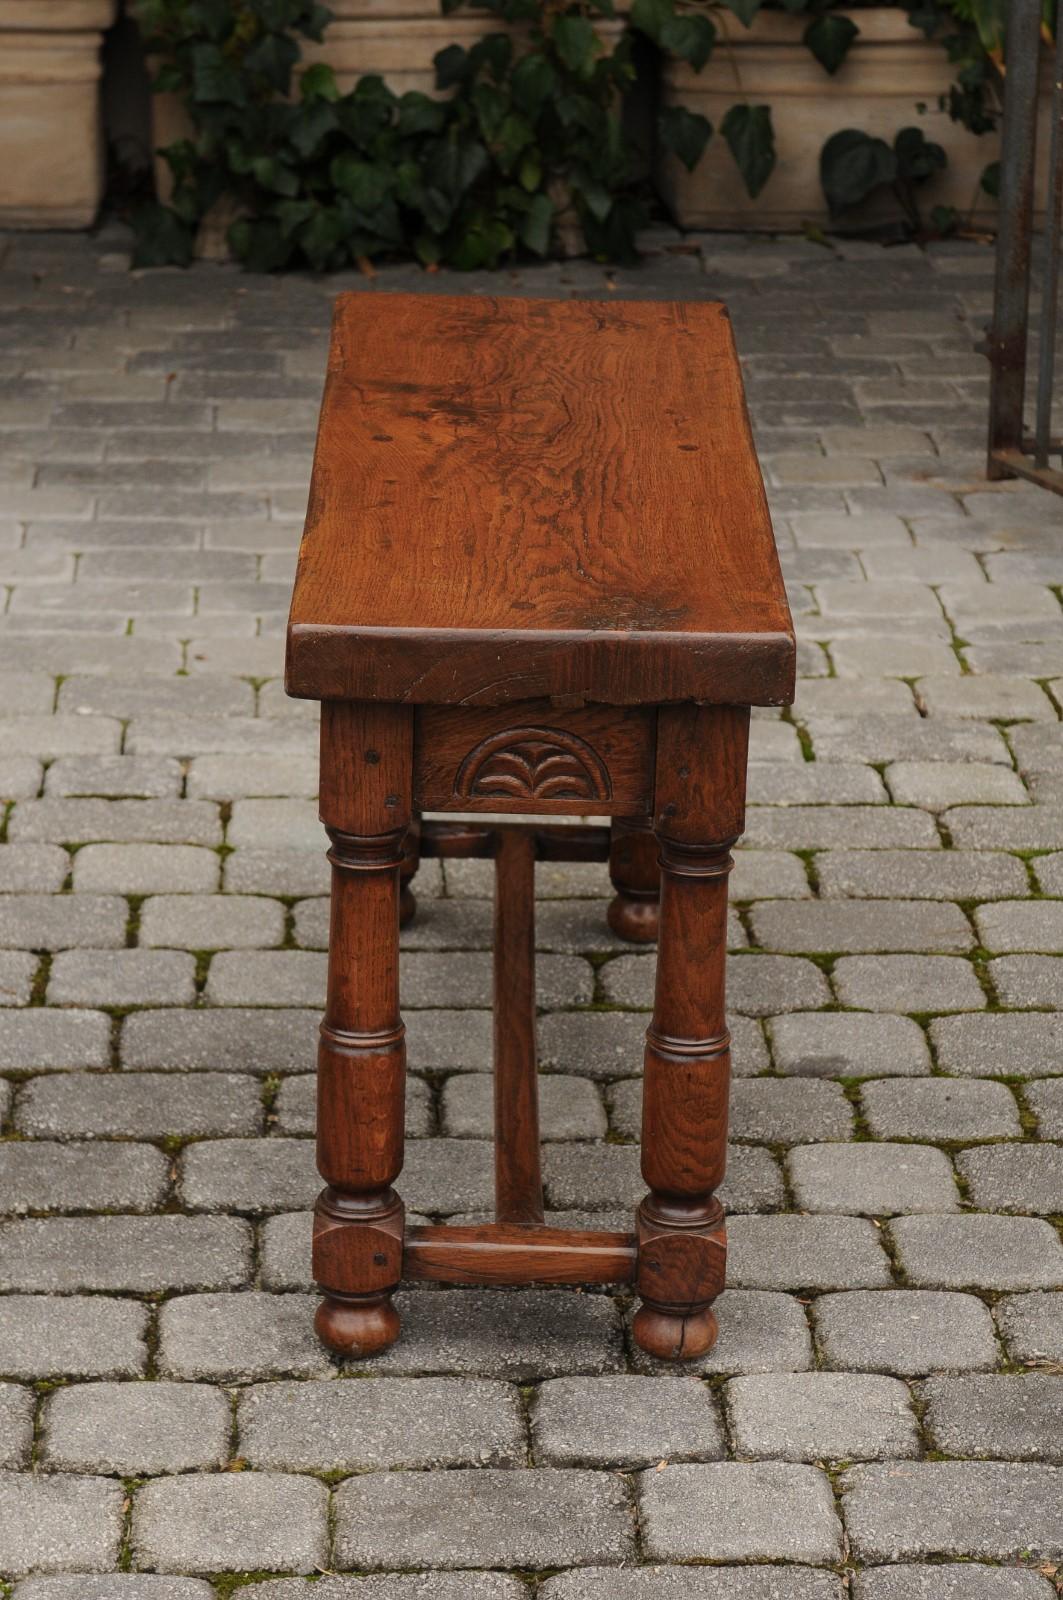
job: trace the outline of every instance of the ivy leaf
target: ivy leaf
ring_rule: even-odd
[[[336,210],[318,206],[311,217],[298,231],[298,242],[313,270],[322,271],[327,268],[346,231],[342,219]]]
[[[630,15],[632,25],[656,43],[660,43],[662,31],[667,23],[675,19],[675,14],[673,0],[633,0]]]
[[[721,0],[721,3],[737,17],[745,27],[749,28],[761,8],[764,0]]]
[[[598,40],[594,28],[587,18],[576,15],[563,15],[555,19],[552,32],[553,43],[564,66],[573,73],[584,73],[593,61]]]
[[[455,204],[491,166],[486,148],[477,140],[463,144],[449,138],[438,142],[425,158],[424,167],[426,184],[439,190]]]
[[[314,100],[295,108],[288,127],[288,139],[300,157],[309,160],[327,135],[338,127],[338,118],[332,105],[326,100]]]
[[[613,204],[613,196],[603,183],[585,173],[580,173],[573,176],[573,188],[592,217],[599,222],[604,221],[608,216]]]
[[[287,95],[290,88],[292,71],[299,58],[299,45],[290,35],[271,33],[265,35],[247,51],[243,62],[244,70],[258,75],[278,94]]]
[[[675,16],[668,20],[660,30],[659,41],[662,47],[689,63],[696,71],[700,71],[710,59],[716,39],[716,30],[712,22],[705,16],[684,14]]]
[[[803,34],[803,42],[828,73],[834,74],[844,61],[851,46],[859,33],[858,27],[847,17],[838,13],[825,13],[810,22]]]
[[[177,64],[165,61],[152,81],[151,86],[155,93],[174,93],[183,91],[186,85],[186,75]]]
[[[744,180],[748,192],[753,199],[760,193],[774,169],[776,157],[770,107],[765,105],[736,104],[729,109],[721,124],[721,130]]]
[[[173,265],[185,267],[191,264],[194,253],[194,231],[170,208],[155,202],[149,202],[135,211],[131,220],[136,236],[131,265],[135,268]]]
[[[916,127],[908,127],[900,130],[894,140],[894,151],[897,162],[897,176],[905,180],[919,182],[927,179],[947,166],[947,157],[942,145],[927,141],[922,130]]]
[[[526,214],[519,225],[519,236],[521,241],[527,248],[542,257],[547,256],[550,245],[554,208],[548,197],[540,193],[533,197]]]
[[[979,37],[981,45],[988,55],[998,55],[1003,49],[1006,18],[1007,0],[970,0],[970,13]]]
[[[247,104],[247,89],[243,75],[236,65],[228,60],[214,44],[202,43],[192,49],[192,100],[210,103],[226,103],[238,106]]]
[[[548,60],[541,53],[533,53],[524,57],[514,65],[510,81],[511,92],[515,104],[530,116],[535,117],[543,105],[553,94],[557,84],[557,74]]]
[[[660,114],[658,125],[660,139],[666,148],[673,152],[689,171],[693,170],[708,143],[713,131],[712,125],[707,119],[680,106],[665,108]]]
[[[855,129],[845,129],[832,136],[823,147],[820,159],[821,183],[831,214],[835,215],[862,201],[880,185],[893,182],[897,176],[897,158],[893,150],[882,140]]]
[[[523,189],[527,192],[532,193],[539,189],[542,181],[542,165],[538,150],[533,150],[526,153],[521,162],[518,174],[518,181]]]
[[[468,55],[468,74],[474,77],[484,66],[498,84],[503,81],[512,61],[513,45],[509,34],[495,33],[486,35],[473,46]]]
[[[444,90],[462,83],[467,75],[468,59],[467,52],[459,45],[451,45],[434,55],[435,81],[437,89]]]
[[[315,63],[306,69],[301,76],[299,86],[302,101],[311,101],[318,100],[332,102],[339,98],[339,90],[332,67],[325,63]]]
[[[379,164],[371,163],[361,159],[349,152],[344,152],[333,158],[329,168],[329,175],[335,187],[348,197],[360,211],[371,212],[381,205],[390,187],[390,173]]]
[[[995,199],[999,198],[1001,179],[1001,165],[999,161],[994,161],[986,166],[981,176],[980,187],[987,195]]]
[[[534,132],[530,124],[524,117],[511,112],[504,119],[498,132],[496,147],[496,154],[503,173],[509,174],[513,169],[520,155],[534,139]]]
[[[302,23],[301,31],[307,37],[317,42],[321,41],[326,26],[333,18],[333,12],[324,4],[312,3],[308,7]]]
[[[215,42],[220,43],[225,40],[233,25],[232,7],[228,0],[196,0],[187,7],[186,23],[198,33],[202,33]],[[163,6],[163,13],[173,10],[172,4]]]
[[[263,188],[290,198],[295,196],[299,189],[299,179],[297,173],[272,156],[261,156],[253,159],[251,163],[251,173],[257,183]]]
[[[240,218],[230,226],[227,236],[232,252],[248,270],[255,272],[273,272],[285,267],[291,261],[296,249],[294,238],[287,237],[276,218]]]
[[[409,91],[400,98],[397,131],[403,137],[427,133],[438,133],[443,127],[447,113],[445,105],[418,91]]]
[[[450,264],[457,270],[470,271],[483,266],[492,267],[496,265],[500,256],[514,245],[514,235],[508,226],[499,220],[478,213],[466,226],[457,244],[449,253]]]

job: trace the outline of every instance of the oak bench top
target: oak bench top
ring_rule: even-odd
[[[293,696],[437,704],[501,704],[538,697],[628,705],[693,701],[777,705],[792,699],[795,650],[790,616],[748,418],[729,318],[721,303],[556,301],[368,292],[337,297],[307,516],[288,627],[287,687]]]

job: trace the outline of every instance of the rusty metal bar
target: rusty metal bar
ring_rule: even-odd
[[[1045,260],[1038,362],[1034,463],[1037,469],[1047,469],[1051,445],[1052,398],[1055,363],[1055,343],[1058,315],[1061,230],[1061,215],[1063,211],[1063,24],[1063,7],[1057,7],[1049,164],[1049,189],[1045,228]]]
[[[1045,253],[1033,431],[1024,428],[1032,267],[1039,76],[1042,8],[1039,0],[1009,0],[1007,22],[1000,197],[993,316],[984,350],[991,363],[990,406],[987,470],[990,479],[1019,477],[1063,495],[1063,466],[1050,466],[1050,456],[1063,454],[1063,441],[1051,432],[1063,242],[1063,2],[1056,0],[1054,23],[1055,46],[1045,223]]]
[[[1022,449],[1030,290],[1041,0],[1011,0],[1008,10],[1005,49],[1006,66],[1001,159],[1001,177],[993,311],[987,349],[991,365],[990,412],[987,473],[991,480],[1011,475],[1001,455]]]

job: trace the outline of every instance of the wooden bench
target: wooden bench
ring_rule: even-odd
[[[749,708],[792,699],[795,645],[726,310],[716,303],[552,302],[365,292],[337,300],[309,505],[288,630],[287,692],[322,701],[320,805],[333,869],[328,991],[318,1062],[318,1166],[326,1185],[316,1208],[313,1273],[324,1295],[315,1326],[331,1349],[360,1359],[388,1347],[400,1329],[390,1297],[401,1279],[463,1284],[633,1284],[642,1302],[633,1327],[641,1348],[660,1357],[693,1357],[710,1347],[717,1331],[711,1304],[724,1283],[725,1228],[717,1191],[725,1167],[729,1066],[724,987],[729,850],[742,831]],[[660,936],[655,998],[645,1052],[642,1170],[648,1189],[630,1233],[544,1227],[535,1059],[534,868],[536,860],[608,860],[616,895],[608,914],[614,931],[636,942]],[[492,857],[496,863],[494,1044],[497,1222],[482,1226],[406,1227],[394,1187],[403,1163],[405,1045],[399,1006],[399,922],[419,856]],[[550,822],[557,815],[611,818],[611,826]],[[421,820],[422,814],[451,812],[473,821]]]

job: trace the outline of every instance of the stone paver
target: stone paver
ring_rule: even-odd
[[[953,1456],[1060,1462],[1063,1458],[1063,1431],[1060,1427],[1063,1403],[1063,1377],[1031,1372],[1023,1376],[985,1375],[962,1377],[932,1377],[921,1387],[925,1406],[924,1425],[936,1448]]]
[[[0,1469],[17,1469],[28,1465],[34,1434],[35,1397],[32,1390],[16,1384],[0,1382]]]
[[[215,1600],[246,1583],[255,1600],[514,1600],[749,1600],[1048,1600],[1059,1555],[1056,1387],[1063,1382],[1063,1019],[1063,661],[1060,559],[1047,496],[1030,484],[983,485],[985,364],[970,351],[989,310],[991,251],[963,239],[885,250],[868,240],[654,233],[634,268],[570,261],[463,276],[381,266],[375,279],[257,276],[203,263],[184,273],[124,273],[129,234],[106,218],[95,234],[0,236],[7,400],[0,399],[1,833],[0,838],[0,1402],[0,1571],[17,1600]],[[796,709],[753,715],[748,825],[730,882],[729,1007],[733,1035],[728,1274],[716,1346],[680,1372],[636,1349],[628,1290],[402,1288],[402,1338],[372,1364],[336,1364],[314,1337],[310,1256],[316,1037],[324,989],[329,872],[317,810],[316,706],[283,695],[284,618],[305,502],[331,300],[339,289],[725,299],[733,319],[799,639]],[[640,1077],[656,960],[607,931],[604,863],[541,863],[537,869],[542,1117],[550,1224],[626,1229],[639,1196]],[[416,877],[420,914],[403,934],[402,986],[410,1069],[403,1195],[410,1220],[492,1214],[490,861],[428,861]],[[869,1459],[842,1480],[848,1560],[829,1482],[818,1465]]]
[[[805,1462],[827,1459],[862,1460],[912,1456],[920,1453],[918,1428],[906,1384],[891,1377],[812,1372],[796,1374],[736,1377],[726,1385],[726,1403],[738,1457]]]
[[[1003,1297],[996,1309],[997,1323],[1009,1351],[1016,1360],[1031,1362],[1050,1362],[1063,1365],[1063,1294],[1036,1292]]]
[[[1044,1559],[1059,1559],[1063,1549],[1063,1471],[1054,1467],[1024,1463],[942,1461],[863,1465],[849,1470],[842,1479],[843,1509],[849,1539],[858,1561],[900,1561],[938,1555],[970,1556],[1013,1561],[1031,1554]]]
[[[223,1572],[242,1569],[308,1573],[323,1566],[326,1558],[328,1492],[324,1485],[308,1477],[263,1472],[190,1475],[158,1480],[141,1487],[135,1498],[132,1527],[133,1566],[160,1571]]]
[[[990,1146],[961,1152],[957,1159],[958,1170],[966,1183],[972,1203],[980,1209],[1004,1213],[1054,1215],[1063,1215],[1063,1145]]]
[[[520,1466],[526,1455],[523,1420],[516,1390],[499,1382],[451,1378],[381,1379],[373,1381],[273,1383],[245,1390],[238,1402],[239,1452],[253,1468],[286,1471],[357,1471],[479,1466]]]
[[[633,1521],[625,1487],[617,1475],[573,1469],[535,1468],[516,1473],[487,1468],[427,1474],[372,1474],[349,1479],[336,1491],[336,1548],[339,1565],[369,1569],[400,1566],[477,1567],[543,1567],[628,1560],[633,1548]],[[476,1518],[466,1515],[474,1502]]]
[[[804,1566],[755,1568],[731,1566],[686,1568],[656,1565],[635,1569],[580,1568],[548,1579],[539,1592],[545,1600],[841,1600],[840,1580],[831,1574]]]
[[[876,956],[842,956],[835,965],[833,979],[838,997],[846,1006],[880,1012],[919,1013],[934,1011],[947,1012],[981,1009],[987,1002],[974,970],[959,957],[940,955],[880,955]]]
[[[1063,1139],[1063,1078],[1055,1078],[1029,1085],[1026,1094],[1028,1105],[1037,1118],[1038,1128],[1043,1138]]]
[[[15,1121],[18,1130],[32,1137],[69,1137],[80,1132],[90,1137],[135,1137],[151,1139],[239,1133],[254,1134],[262,1124],[262,1107],[255,1083],[243,1074],[203,1073],[190,1077],[152,1073],[72,1073],[39,1078],[30,1082],[21,1093]]]
[[[316,1303],[310,1296],[252,1293],[198,1293],[169,1299],[159,1312],[158,1369],[165,1377],[222,1382],[254,1381],[277,1376],[306,1377],[327,1375],[331,1370],[329,1358],[313,1334],[312,1319]]]
[[[642,1474],[639,1480],[640,1517],[647,1554],[658,1560],[784,1560],[824,1564],[837,1560],[841,1552],[841,1531],[827,1477],[814,1467],[775,1461],[751,1463],[730,1462],[704,1465],[680,1465]]]
[[[894,1372],[906,1376],[935,1371],[978,1371],[993,1367],[1000,1358],[992,1318],[986,1306],[975,1295],[911,1289],[822,1294],[813,1305],[816,1336],[826,1366],[843,1371]]]
[[[539,1386],[532,1414],[532,1444],[536,1463],[546,1466],[569,1467],[614,1466],[647,1466],[662,1461],[718,1460],[726,1455],[726,1441],[709,1389],[692,1377],[676,1377],[671,1380],[627,1376],[555,1379]]]
[[[48,982],[48,1001],[55,1005],[114,1006],[189,1004],[195,992],[195,962],[191,954],[167,951],[121,949],[107,952],[83,951],[62,951],[54,958]]]
[[[30,1572],[108,1572],[116,1565],[122,1530],[123,1487],[106,1478],[71,1474],[52,1475],[0,1472],[0,1571],[15,1577]]]
[[[930,1057],[923,1031],[913,1019],[900,1016],[832,1012],[813,1015],[774,1016],[768,1023],[775,1066],[782,1073],[813,1077],[876,1077],[880,1075],[917,1076],[930,1072]]]
[[[154,1210],[164,1199],[168,1188],[168,1162],[162,1153],[147,1145],[128,1143],[101,1146],[88,1140],[62,1144],[51,1140],[23,1141],[0,1141],[0,1214],[14,1216],[55,1211],[80,1212],[119,1210],[138,1212]]]
[[[1032,1570],[982,1565],[965,1561],[961,1563],[938,1563],[923,1565],[907,1562],[900,1566],[871,1568],[857,1575],[854,1590],[855,1600],[1054,1600],[1055,1593],[1049,1579]]]
[[[145,1369],[148,1360],[144,1334],[148,1324],[148,1309],[134,1301],[91,1296],[9,1295],[4,1299],[0,1327],[0,1374],[15,1379],[135,1377]]]
[[[204,1385],[157,1383],[87,1383],[60,1390],[46,1401],[43,1414],[42,1464],[54,1469],[132,1476],[186,1472],[196,1468],[218,1468],[228,1459],[232,1411],[223,1392]]]
[[[1063,1247],[1053,1226],[1039,1219],[990,1215],[938,1217],[898,1217],[891,1226],[901,1265],[911,1283],[919,1287],[1011,1289],[1063,1287]]]
[[[22,1600],[213,1600],[213,1590],[206,1580],[145,1574],[120,1573],[94,1577],[83,1574],[73,1577],[38,1577],[25,1579],[16,1586],[15,1594]]]
[[[921,901],[894,901],[883,904],[855,901],[824,901],[809,905],[799,901],[775,903],[768,901],[752,908],[752,926],[757,942],[767,949],[800,952],[878,951],[968,951],[974,940],[969,923],[957,906]]]
[[[973,1015],[937,1018],[931,1022],[929,1032],[940,1065],[947,1073],[970,1076],[1036,1078],[1059,1070],[1060,1052],[1063,1048],[1063,1017],[1039,1014],[994,1014],[981,1016]],[[1032,1087],[1028,1092],[1035,1095],[1040,1091]]]
[[[997,1083],[930,1078],[914,1082],[875,1079],[862,1085],[860,1095],[871,1134],[880,1139],[961,1140],[1018,1137],[1022,1129],[1014,1096],[1005,1085]]]
[[[250,1233],[247,1224],[232,1218],[170,1216],[148,1217],[114,1216],[25,1220],[0,1224],[0,1289],[61,1292],[72,1290],[151,1292],[166,1288],[236,1287],[244,1282],[249,1271]]]
[[[847,1144],[810,1144],[790,1151],[786,1167],[796,1203],[804,1211],[881,1216],[903,1213],[937,1213],[958,1210],[960,1201],[950,1162],[945,1154],[931,1146],[862,1142]]]

